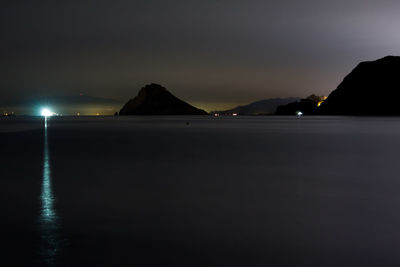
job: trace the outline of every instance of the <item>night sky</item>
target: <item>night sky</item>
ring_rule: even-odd
[[[208,110],[229,107],[271,97],[306,96],[310,94],[328,95],[355,66],[359,61],[372,60],[388,55],[398,55],[400,50],[400,1],[345,0],[325,1],[318,0],[288,1],[247,1],[225,0],[203,1],[181,0],[157,1],[153,0],[133,1],[124,0],[104,1],[27,1],[3,0],[0,4],[1,37],[0,48],[0,98],[3,103],[23,97],[54,95],[73,95],[81,93],[126,101],[134,96],[143,85],[153,82],[162,84],[179,97],[197,106]]]

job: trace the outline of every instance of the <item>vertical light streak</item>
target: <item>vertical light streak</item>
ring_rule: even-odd
[[[46,264],[51,265],[55,263],[55,259],[59,252],[60,240],[58,219],[54,205],[55,199],[52,188],[51,167],[48,140],[48,118],[45,116],[44,129],[44,147],[43,170],[41,193],[40,199],[41,205],[41,210],[39,222],[40,226],[41,241],[40,254],[42,259]]]

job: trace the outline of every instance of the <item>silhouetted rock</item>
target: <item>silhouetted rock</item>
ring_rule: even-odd
[[[305,115],[312,115],[316,114],[318,106],[319,103],[325,99],[325,97],[312,94],[313,95],[311,95],[305,99],[301,99],[300,101],[293,102],[286,105],[279,106],[276,111],[275,115],[295,115],[299,112],[300,112]]]
[[[274,114],[277,108],[282,105],[285,105],[292,102],[298,101],[300,98],[291,97],[289,98],[279,98],[267,99],[254,102],[247,105],[237,107],[229,110],[219,111],[214,111],[210,113],[216,114],[225,115],[231,115],[235,113],[241,115],[269,115]]]
[[[378,60],[370,62],[363,62],[358,65],[329,96],[321,105],[318,110],[318,114],[333,115],[400,115],[400,107],[399,103],[400,95],[400,57],[389,56]]]
[[[165,88],[159,85],[155,84],[150,84],[141,89],[137,96],[126,103],[119,113],[119,115],[208,115],[205,111],[197,108],[181,100],[173,95]]]

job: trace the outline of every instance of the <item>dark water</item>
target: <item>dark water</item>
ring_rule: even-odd
[[[71,118],[48,118],[46,129],[44,118],[0,118],[1,170],[0,174],[1,248],[0,265],[118,266],[400,266],[400,118],[281,117],[214,118],[202,117]]]

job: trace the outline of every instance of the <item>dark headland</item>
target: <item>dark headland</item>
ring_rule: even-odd
[[[375,61],[361,63],[348,75],[344,79],[340,85],[329,96],[321,105],[318,109],[318,114],[325,115],[356,115],[391,116],[400,115],[400,57],[388,56]]]
[[[128,101],[120,111],[118,115],[207,115],[209,114],[205,111],[197,108],[187,103],[176,97],[172,94],[165,88],[160,85],[152,83],[154,84],[147,85],[141,89],[136,97]]]
[[[293,115],[300,112],[306,115],[339,115],[362,116],[396,116],[400,115],[400,57],[388,56],[374,61],[362,62],[349,74],[348,74],[335,90],[329,95],[327,99],[313,95],[305,99],[277,107],[276,115]]]

